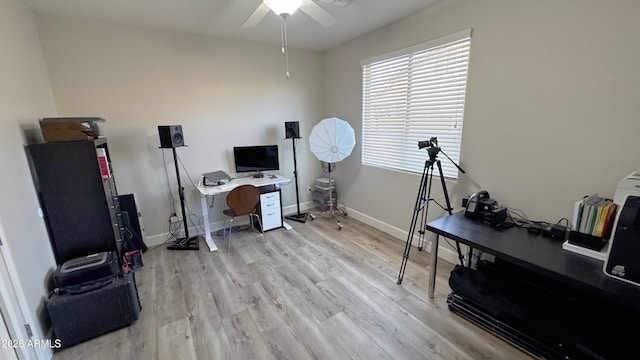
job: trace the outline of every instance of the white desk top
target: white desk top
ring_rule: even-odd
[[[223,185],[213,186],[204,186],[201,179],[197,187],[198,191],[205,196],[213,196],[228,192],[241,185],[249,184],[258,187],[280,184],[290,182],[290,179],[275,174],[274,177],[265,174],[265,176],[261,178],[254,178],[250,176],[247,177],[235,178]]]

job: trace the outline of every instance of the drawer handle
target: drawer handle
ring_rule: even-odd
[[[270,203],[265,206],[270,207],[271,207],[275,205],[275,203]]]
[[[276,214],[276,212],[271,212],[273,213],[268,213],[267,216],[272,216]]]
[[[275,195],[266,195],[265,197],[271,199],[269,198],[273,198]]]

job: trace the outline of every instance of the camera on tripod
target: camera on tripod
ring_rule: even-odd
[[[445,178],[442,171],[441,161],[436,159],[437,155],[441,152],[460,172],[464,173],[466,172],[439,147],[437,137],[432,137],[428,140],[418,142],[418,150],[426,148],[430,158],[426,160],[420,183],[412,218],[409,229],[402,262],[398,277],[397,284],[401,284],[405,272],[411,246],[415,233],[418,228],[418,251],[422,251],[424,243],[425,230],[429,202],[433,201],[450,215],[453,214],[448,193],[445,182]],[[438,171],[446,206],[441,205],[431,197],[431,186],[434,173],[434,164]],[[459,242],[456,242],[456,247],[461,265],[464,265],[464,257]],[[437,246],[437,240],[431,246]],[[418,227],[417,223],[420,219],[421,223]],[[433,298],[433,294],[429,293],[430,298]],[[432,258],[433,264],[435,264],[434,258]]]
[[[418,143],[418,149],[428,148],[427,149],[427,151],[431,160],[434,161],[439,151],[441,150],[439,146],[438,147],[438,142],[437,137],[432,137],[428,140],[420,141]]]

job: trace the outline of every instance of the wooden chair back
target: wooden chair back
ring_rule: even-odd
[[[260,192],[257,187],[250,185],[242,185],[235,188],[227,195],[226,202],[228,207],[238,216],[254,213],[260,199]]]

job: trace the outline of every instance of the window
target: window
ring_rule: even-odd
[[[463,121],[463,117],[470,49],[471,29],[467,30],[363,61],[363,117],[362,162],[366,165],[422,173],[428,154],[425,149],[419,150],[417,145],[419,141],[428,140],[432,137],[437,137],[442,151],[458,164],[459,159]],[[443,175],[448,178],[458,178],[458,170],[447,158],[440,155]]]

